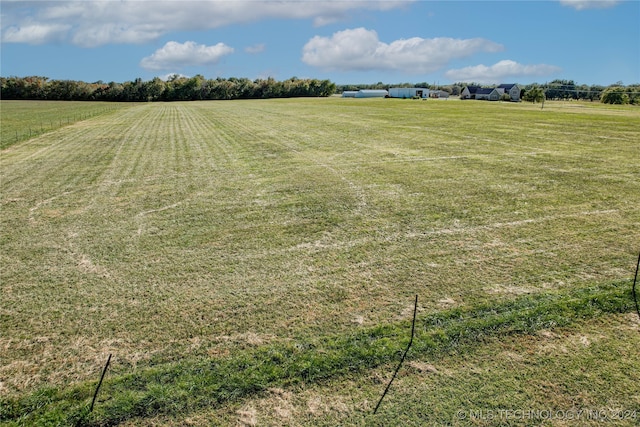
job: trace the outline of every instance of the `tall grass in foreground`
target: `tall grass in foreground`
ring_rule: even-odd
[[[66,424],[93,425],[113,425],[130,418],[184,413],[202,408],[211,408],[265,391],[269,388],[311,384],[359,373],[397,359],[408,341],[408,323],[382,325],[342,336],[328,335],[310,341],[265,346],[252,351],[242,351],[229,358],[199,361],[183,361],[109,379],[103,392],[103,403],[92,413],[87,412],[92,393],[91,383],[69,390],[45,389],[23,399],[2,401],[0,419],[26,425],[37,420],[58,420]],[[567,295],[546,295],[542,297],[522,297],[509,303],[482,306],[470,309],[453,309],[419,319],[411,355],[424,357],[463,351],[465,346],[474,346],[491,337],[530,333],[540,330],[565,326],[593,317],[630,311],[634,307],[628,282],[605,287],[597,287],[577,290]]]

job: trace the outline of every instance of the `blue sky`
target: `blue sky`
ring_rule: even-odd
[[[0,74],[5,77],[37,75],[57,79],[124,82],[139,77],[145,80],[175,73],[190,76],[201,74],[207,78],[234,77],[287,79],[291,77],[327,79],[339,84],[423,82],[444,84],[462,81],[489,84],[505,82],[531,83],[570,78],[580,84],[640,83],[640,0],[440,1],[240,1],[85,0],[67,1],[30,1],[0,0],[1,51]]]

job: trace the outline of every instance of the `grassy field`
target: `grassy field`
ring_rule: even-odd
[[[0,149],[4,149],[14,144],[60,128],[76,122],[131,106],[131,104],[117,103],[66,101],[1,101],[0,106],[0,113],[2,117],[2,126],[0,130]]]
[[[620,425],[636,425],[640,416],[640,365],[638,323],[630,291],[640,240],[640,109],[577,103],[520,104],[476,102],[329,98],[94,106],[96,114],[14,144],[1,152],[1,185],[0,424],[157,425],[391,425],[401,419],[403,425],[501,425],[597,425],[596,415],[621,416]],[[414,345],[378,415],[370,414],[408,343],[414,296],[420,297]],[[3,142],[5,121],[41,104],[2,101]],[[108,353],[114,356],[94,411],[87,409]],[[539,416],[515,420],[517,409]]]

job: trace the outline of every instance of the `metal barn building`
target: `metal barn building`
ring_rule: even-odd
[[[342,93],[342,97],[346,97],[355,98],[357,93],[357,91],[343,91]]]
[[[389,94],[387,90],[360,90],[355,94],[355,98],[374,98],[381,97],[383,98],[388,96]]]
[[[429,97],[429,89],[425,88],[412,88],[389,88],[389,96],[393,98],[412,98],[416,97],[425,99]]]

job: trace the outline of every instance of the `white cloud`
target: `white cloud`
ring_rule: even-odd
[[[185,66],[215,64],[224,56],[233,53],[234,49],[222,43],[211,46],[207,46],[188,41],[184,43],[180,43],[173,41],[169,41],[163,47],[159,49],[151,55],[142,59],[139,65],[148,70],[168,70]]]
[[[253,54],[261,53],[261,52],[265,51],[266,45],[263,43],[259,44],[258,44],[251,46],[249,46],[244,49],[246,53]]]
[[[70,27],[69,25],[57,24],[47,25],[49,24],[29,24],[18,27],[14,26],[10,27],[5,30],[2,38],[4,42],[15,43],[40,44],[62,40]]]
[[[402,7],[416,0],[364,1],[360,0],[342,1],[291,0],[281,1],[262,1],[240,0],[229,1],[211,0],[123,0],[119,1],[105,0],[85,1],[3,1],[2,22],[2,41],[9,42],[45,43],[52,40],[64,39],[81,46],[91,47],[112,43],[145,43],[171,32],[183,30],[206,30],[239,23],[253,22],[266,19],[311,19],[318,26],[344,19],[361,10],[385,10]]]
[[[446,72],[445,76],[454,81],[459,81],[474,82],[486,84],[493,84],[502,82],[508,79],[549,75],[561,71],[559,67],[545,64],[529,65],[524,65],[511,60],[503,60],[491,66],[479,65],[467,67],[460,69],[453,69]]]
[[[565,6],[572,7],[578,10],[590,9],[599,8],[605,8],[612,7],[621,2],[618,0],[560,0],[560,3]]]
[[[315,36],[304,45],[302,55],[302,61],[309,65],[326,70],[355,71],[374,70],[396,70],[416,74],[427,73],[440,69],[453,59],[467,57],[478,52],[497,52],[503,50],[503,46],[488,40],[479,38],[467,39],[440,38],[424,39],[418,37],[397,40],[390,43],[385,43],[380,41],[376,32],[362,28],[357,28],[336,32],[330,37]]]
[[[168,73],[158,77],[165,82],[171,80],[178,78],[187,78],[191,77],[180,73]]]

